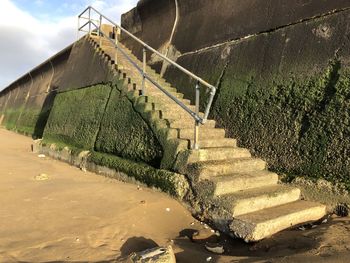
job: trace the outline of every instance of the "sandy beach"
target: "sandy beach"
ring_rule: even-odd
[[[132,184],[128,184],[80,170],[67,164],[46,157],[41,158],[30,150],[31,138],[0,129],[0,262],[120,262],[132,252],[139,251],[156,246],[172,245],[178,262],[350,262],[350,218],[338,218],[333,216],[325,223],[304,230],[296,229],[288,230],[255,244],[246,244],[240,240],[234,240],[222,235],[218,238],[225,248],[225,255],[216,255],[207,251],[204,246],[206,238],[193,242],[188,237],[197,230],[208,232],[204,225],[193,218],[184,205],[161,192]]]

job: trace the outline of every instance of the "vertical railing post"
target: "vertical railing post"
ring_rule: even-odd
[[[115,56],[114,61],[115,59],[115,65],[118,65],[118,29],[119,28],[115,27],[115,43],[116,47],[115,52]]]
[[[90,7],[88,11],[89,25],[89,37],[91,34],[91,9]]]
[[[193,148],[194,150],[198,150],[199,148],[199,124],[200,126],[199,120],[196,119],[195,121],[194,134],[194,143]],[[198,81],[197,81],[195,89],[195,112],[197,116],[198,118],[199,116],[199,112],[200,94],[200,86]]]
[[[147,48],[143,47],[143,70],[142,74],[143,72],[142,81],[142,94],[144,97],[145,93],[145,89],[146,73],[146,58],[147,60],[146,55],[147,55],[146,53],[146,49]]]
[[[101,32],[102,22],[102,15],[100,15],[99,22],[99,27],[98,31],[100,32],[98,32],[99,38],[99,45],[101,49],[102,47],[102,32],[101,34],[102,30]]]

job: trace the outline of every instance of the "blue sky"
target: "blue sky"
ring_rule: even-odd
[[[86,1],[73,1],[51,0],[13,0],[12,2],[19,8],[28,12],[35,17],[39,19],[51,19],[58,20],[63,17],[75,15],[79,12],[86,3]]]
[[[138,0],[50,0],[0,0],[0,10],[4,11],[0,17],[0,32],[1,36],[0,47],[0,90],[1,90],[42,62],[76,40],[77,19],[77,15],[89,5],[91,5],[112,19],[119,23],[121,14],[126,12],[137,5]]]

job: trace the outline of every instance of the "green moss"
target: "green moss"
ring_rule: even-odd
[[[135,178],[136,180],[146,184],[146,185],[156,187],[176,197],[183,198],[187,192],[189,187],[187,181],[184,176],[164,170],[156,169],[144,163],[140,162],[136,162],[118,157],[113,155],[99,153],[97,152],[92,152],[88,159],[90,162],[116,170],[116,171],[124,173]]]
[[[48,146],[55,145],[55,149],[59,151],[61,151],[65,148],[69,148],[73,156],[78,156],[81,151],[82,153],[83,149],[75,147],[76,146],[71,145],[61,141],[55,141],[44,139],[43,139],[41,143],[43,147],[44,146]]]
[[[272,77],[268,80],[257,78],[246,82],[246,92],[237,96],[229,90],[236,86],[236,81],[228,77],[223,83],[212,112],[213,117],[218,120],[219,124],[229,131],[229,135],[238,139],[240,146],[250,148],[254,154],[267,160],[272,169],[281,172],[295,174],[307,175],[317,178],[325,178],[334,182],[342,182],[349,185],[350,179],[350,161],[348,151],[350,147],[350,129],[349,125],[350,105],[350,75],[347,69],[342,67],[339,60],[331,60],[325,72],[308,76],[295,76],[291,73],[288,78]]]
[[[15,130],[16,128],[16,123],[20,114],[21,110],[20,109],[16,109],[8,108],[10,109],[6,109],[6,110],[4,113],[4,119],[2,125],[4,125],[7,129],[11,130]]]
[[[87,149],[93,149],[100,126],[101,120],[103,116],[109,96],[111,91],[111,87],[107,85],[98,85],[82,89],[65,92],[57,94],[49,117],[44,132],[44,139],[57,142],[63,142],[78,148]]]
[[[114,84],[120,89],[113,88],[111,95],[104,114],[96,141],[95,148],[96,151],[117,155],[121,157],[148,163],[159,168],[161,158],[163,154],[161,146],[157,139],[148,125],[138,112],[134,109],[133,104],[123,90],[123,81],[119,81]]]
[[[237,42],[227,46],[231,49],[230,54],[223,58],[225,46],[182,56],[177,61],[214,85],[218,83],[218,89],[209,117],[217,121],[217,126],[226,130],[228,136],[237,139],[240,147],[248,148],[256,156],[266,160],[272,170],[279,172],[302,176],[306,175],[316,178],[324,178],[333,182],[342,182],[350,188],[350,117],[350,71],[346,56],[340,53],[348,54],[348,48],[338,49],[340,44],[332,41],[323,41],[322,45],[311,35],[308,41],[309,50],[289,35],[281,32],[271,34]],[[186,97],[193,99],[192,83],[170,66],[165,75],[167,80],[184,92]],[[297,35],[304,39],[302,32],[312,32],[303,25]],[[206,102],[204,93],[201,110]],[[338,41],[344,37],[340,33]],[[296,49],[304,52],[296,54]],[[309,23],[307,27],[314,27]],[[216,62],[208,64],[210,60]]]

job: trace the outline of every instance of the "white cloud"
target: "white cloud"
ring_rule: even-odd
[[[72,16],[60,18],[51,17],[50,14],[43,14],[38,18],[19,8],[9,0],[0,0],[0,10],[6,10],[0,18],[0,32],[1,36],[0,47],[0,90],[2,89],[22,75],[76,40],[77,31],[77,16]],[[71,10],[83,10],[86,6],[90,5],[99,10],[107,16],[119,23],[120,15],[129,10],[136,5],[137,0],[84,0],[81,7],[77,6],[73,1],[62,3],[62,8],[71,8]],[[43,0],[36,0],[35,4],[41,4]]]

